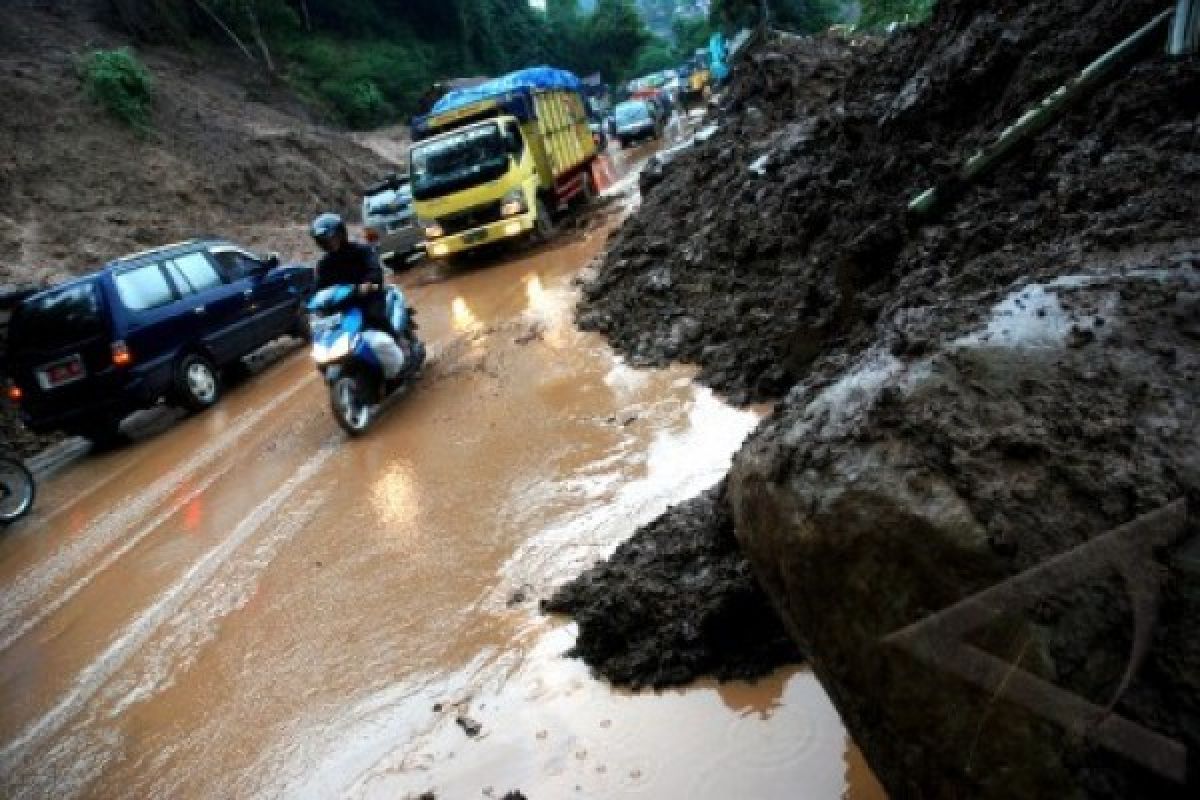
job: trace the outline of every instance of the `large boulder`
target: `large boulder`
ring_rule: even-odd
[[[926,341],[948,309],[913,309],[896,317],[894,330],[836,380],[799,384],[736,458],[728,486],[739,539],[769,595],[892,797],[950,798],[1083,797],[1197,797],[1200,786],[1200,578],[1180,567],[1180,553],[1200,530],[1200,276],[1184,258],[1151,269],[1125,270],[1022,287],[996,308],[986,328]],[[1165,577],[1161,604],[1152,620],[1148,655],[1113,710],[1135,723],[1187,746],[1193,767],[1182,785],[1012,702],[1004,687],[987,692],[880,639],[1145,514],[1181,498],[1193,511],[1178,544],[1159,554]],[[1086,579],[1023,610],[1017,606],[967,639],[984,650],[1102,707],[1113,698],[1129,663],[1135,630],[1127,591],[1115,574]],[[928,342],[910,358],[908,341]]]

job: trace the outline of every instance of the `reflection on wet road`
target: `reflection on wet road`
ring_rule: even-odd
[[[343,438],[329,414],[325,391],[305,353],[294,352],[229,394],[221,405],[117,452],[84,460],[45,484],[37,514],[0,541],[0,797],[402,797],[432,789],[445,798],[521,788],[532,797],[610,797],[639,792],[662,797],[874,797],[831,705],[808,672],[784,673],[756,687],[710,686],[659,695],[612,692],[562,655],[572,641],[571,627],[539,615],[536,601],[666,508],[716,481],[756,419],[693,386],[686,371],[636,372],[617,362],[599,340],[571,327],[572,277],[603,245],[605,229],[565,236],[553,248],[455,268],[423,267],[405,277],[433,358],[418,388],[393,406],[361,441]],[[466,736],[459,717],[481,724],[479,736]]]

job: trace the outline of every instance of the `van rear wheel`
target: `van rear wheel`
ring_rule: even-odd
[[[191,411],[202,411],[211,407],[218,401],[221,393],[220,374],[210,360],[196,353],[188,353],[180,362],[176,371],[175,382],[175,392],[177,403]]]

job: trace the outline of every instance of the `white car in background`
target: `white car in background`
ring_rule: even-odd
[[[366,189],[363,193],[362,210],[362,222],[366,241],[378,247],[382,260],[402,265],[423,251],[424,243],[423,233],[417,223],[412,206],[411,187],[407,176],[392,174],[379,183]]]

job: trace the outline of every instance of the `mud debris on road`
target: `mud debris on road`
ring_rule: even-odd
[[[723,484],[671,509],[620,545],[612,555],[563,587],[541,604],[544,611],[571,615],[579,626],[578,640],[569,655],[582,658],[609,682],[634,689],[684,686],[702,677],[748,681],[758,679],[781,667],[802,663],[802,654],[779,622],[734,537],[732,516]]]

